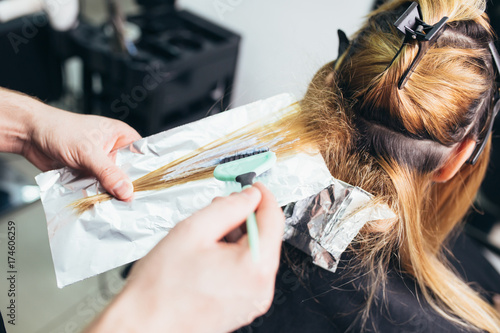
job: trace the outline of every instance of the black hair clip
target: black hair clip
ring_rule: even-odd
[[[347,50],[350,45],[350,42],[345,32],[340,29],[337,31],[339,39],[338,58],[340,58],[343,53]]]
[[[448,17],[443,17],[436,25],[429,25],[422,20],[420,10],[416,2],[412,2],[412,3],[399,19],[394,24],[398,30],[405,34],[405,38],[401,47],[391,62],[391,65],[402,50],[403,46],[414,40],[418,41],[419,47],[417,55],[410,66],[405,72],[398,83],[398,89],[403,89],[406,83],[418,64],[429,49],[436,41],[443,32],[443,28],[448,20]]]
[[[474,166],[485,147],[493,129],[494,121],[500,109],[500,95],[498,89],[498,84],[497,82],[495,94],[493,98],[492,107],[490,107],[491,113],[489,116],[487,127],[487,130],[483,137],[476,143],[476,146],[470,157],[466,162]],[[489,44],[489,48],[493,59],[493,63],[495,67],[497,78],[500,73],[500,56],[492,40]]]
[[[337,60],[333,62],[332,68],[333,70],[335,69],[335,65],[338,59],[340,59],[340,58],[349,47],[351,43],[348,38],[345,32],[339,29],[337,31],[339,39],[339,43]]]

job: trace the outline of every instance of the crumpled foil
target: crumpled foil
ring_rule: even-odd
[[[341,255],[366,223],[372,221],[397,218],[393,211],[385,204],[373,204],[371,195],[365,191],[334,178],[332,184],[316,194],[309,197],[287,205],[284,209],[286,221],[283,240],[301,250],[312,257],[313,263],[331,272],[335,272]]]

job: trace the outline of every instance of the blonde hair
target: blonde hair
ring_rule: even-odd
[[[453,323],[469,328],[500,332],[500,317],[496,310],[454,273],[444,256],[446,242],[463,219],[472,204],[487,167],[490,147],[490,142],[475,165],[464,165],[452,179],[445,183],[434,183],[431,176],[444,165],[455,147],[467,138],[478,139],[481,135],[489,116],[494,90],[494,70],[488,44],[494,37],[484,11],[486,1],[474,0],[418,0],[424,22],[435,25],[443,16],[449,17],[444,31],[434,46],[427,52],[403,89],[398,90],[398,81],[416,56],[418,49],[418,42],[407,44],[391,65],[393,58],[401,46],[403,37],[392,25],[407,7],[404,0],[396,0],[382,6],[370,15],[366,24],[354,37],[352,44],[336,62],[325,65],[315,76],[301,105],[303,110],[298,121],[322,138],[321,149],[333,176],[369,191],[390,204],[400,218],[380,233],[375,225],[367,225],[357,238],[352,248],[361,268],[369,274],[371,288],[361,320],[366,321],[377,291],[384,288],[389,264],[396,253],[402,271],[414,277],[426,301],[442,316]]]
[[[133,181],[134,192],[157,191],[190,182],[205,179],[212,177],[216,166],[226,159],[240,156],[249,155],[268,150],[273,151],[279,159],[285,158],[289,155],[300,151],[308,153],[317,151],[316,139],[313,132],[306,132],[304,127],[295,121],[299,108],[297,102],[269,116],[256,121],[232,132],[172,161],[161,167]],[[78,216],[91,209],[96,205],[114,198],[110,193],[101,193],[77,200],[70,204]]]
[[[404,272],[414,277],[427,302],[443,317],[463,327],[500,333],[500,316],[486,301],[455,274],[445,259],[446,242],[469,210],[486,171],[490,147],[489,142],[475,165],[464,165],[452,179],[445,183],[433,183],[432,176],[446,161],[455,147],[466,138],[479,139],[488,119],[495,87],[492,60],[487,45],[494,37],[484,11],[485,0],[418,0],[425,23],[436,24],[444,15],[449,17],[445,30],[436,43],[426,54],[402,91],[397,88],[399,80],[418,52],[418,43],[409,43],[392,63],[393,58],[401,46],[403,38],[392,24],[405,10],[406,0],[396,0],[382,6],[370,15],[367,22],[356,35],[352,44],[336,62],[325,65],[315,76],[301,104],[301,111],[289,113],[287,117],[262,128],[252,127],[225,137],[139,179],[134,181],[135,191],[156,190],[211,176],[213,165],[197,169],[194,160],[214,150],[209,160],[218,160],[221,147],[234,140],[256,137],[263,143],[276,142],[267,148],[280,150],[280,156],[312,144],[318,145],[333,176],[372,193],[381,201],[387,202],[400,217],[382,233],[377,225],[368,224],[357,237],[352,247],[359,262],[359,268],[368,273],[370,277],[368,299],[360,320],[366,321],[376,294],[385,285],[389,265],[395,254]],[[81,212],[104,200],[109,200],[111,196],[103,194],[78,201],[73,206]],[[167,176],[186,163],[191,168],[173,178]]]

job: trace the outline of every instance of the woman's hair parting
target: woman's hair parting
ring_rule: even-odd
[[[444,317],[460,326],[500,333],[500,316],[493,308],[454,273],[445,258],[446,245],[471,206],[487,168],[490,146],[489,142],[475,164],[464,164],[452,179],[444,183],[433,182],[433,178],[466,139],[481,141],[491,120],[494,97],[498,90],[495,82],[496,72],[489,45],[495,38],[485,12],[486,2],[481,0],[421,0],[417,2],[421,23],[414,34],[421,33],[423,39],[432,38],[428,44],[401,32],[394,24],[412,5],[412,1],[398,0],[388,2],[369,15],[366,23],[355,35],[349,45],[336,61],[326,65],[316,74],[301,105],[300,122],[322,139],[321,149],[333,176],[369,191],[389,204],[400,218],[384,226],[367,224],[352,246],[359,267],[368,272],[370,283],[366,308],[359,319],[366,322],[375,301],[382,295],[389,263],[395,263],[400,270],[414,277],[428,303]],[[429,33],[441,23],[439,32],[434,39]]]

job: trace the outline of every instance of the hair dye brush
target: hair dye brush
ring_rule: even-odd
[[[242,190],[252,185],[256,176],[260,175],[270,169],[276,163],[276,156],[274,152],[266,152],[255,153],[257,155],[239,155],[223,159],[219,165],[214,170],[214,177],[219,180],[224,181],[231,181],[241,183]],[[259,241],[258,230],[255,213],[251,213],[246,220],[246,225],[250,249],[252,254],[252,257],[255,262],[259,261]]]

